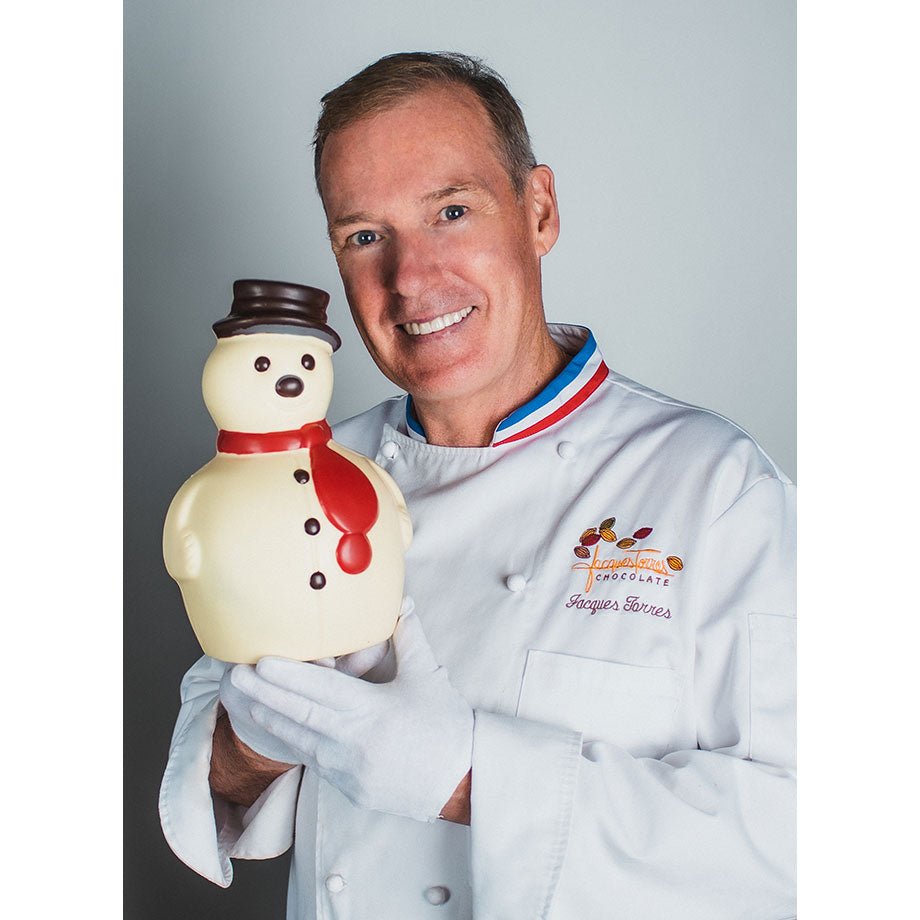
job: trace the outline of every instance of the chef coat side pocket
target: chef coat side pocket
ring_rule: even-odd
[[[750,680],[750,693],[751,757],[755,760],[790,768],[794,768],[796,752],[796,619],[790,616],[751,612],[749,616],[750,653],[751,657]]]
[[[684,683],[678,673],[668,668],[640,666],[531,649],[528,653],[516,715],[522,718],[580,731],[585,742],[600,741],[615,744],[636,757],[660,757],[676,748],[678,709]]]

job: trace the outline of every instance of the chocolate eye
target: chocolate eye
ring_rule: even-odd
[[[306,370],[310,370],[314,369],[315,365],[315,361],[314,357],[310,354],[303,355],[301,363]]]
[[[270,360],[264,356],[260,356],[255,360],[254,365],[255,369],[259,372],[264,372],[268,370],[270,366]]]

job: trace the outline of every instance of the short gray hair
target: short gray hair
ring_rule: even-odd
[[[317,187],[322,197],[319,180],[323,148],[329,136],[368,115],[391,108],[407,97],[433,85],[460,85],[472,90],[484,107],[494,128],[499,152],[515,192],[522,196],[530,171],[537,165],[521,110],[502,77],[479,59],[457,52],[405,52],[385,56],[367,67],[322,97],[322,110],[317,122],[314,138],[314,170]]]

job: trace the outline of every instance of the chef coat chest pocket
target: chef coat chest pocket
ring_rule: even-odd
[[[517,710],[518,717],[582,731],[584,742],[597,741],[608,742],[624,749],[635,757],[660,757],[674,749],[677,736],[678,705],[680,701],[683,682],[677,672],[667,668],[641,666],[537,650],[529,650]]]

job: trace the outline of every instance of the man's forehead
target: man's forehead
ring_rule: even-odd
[[[434,85],[402,98],[395,104],[360,118],[329,135],[324,147],[320,172],[323,197],[328,209],[330,193],[334,199],[349,191],[349,186],[361,186],[367,177],[389,175],[393,184],[404,185],[414,177],[430,174],[431,180],[415,190],[413,197],[434,200],[451,190],[488,189],[494,182],[487,177],[496,170],[506,173],[494,126],[479,98],[467,87],[452,85]]]

